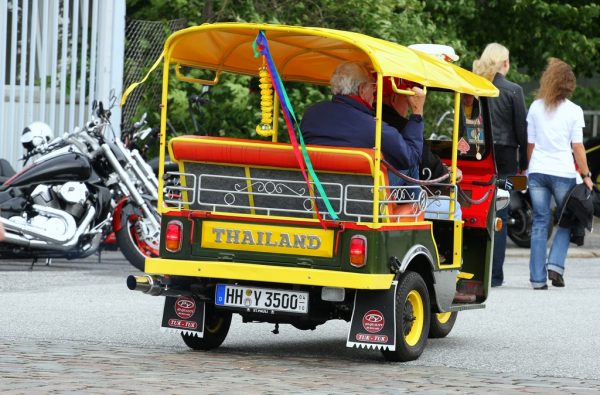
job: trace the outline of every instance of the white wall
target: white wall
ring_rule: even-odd
[[[0,26],[7,27],[0,30],[0,86],[3,92],[0,99],[0,156],[18,168],[22,150],[19,140],[23,127],[34,121],[43,121],[49,124],[56,135],[69,131],[89,119],[92,100],[98,99],[108,103],[109,93],[113,89],[120,100],[122,87],[125,11],[125,0],[0,0]],[[118,133],[120,113],[116,107],[112,119],[117,120],[114,126]]]

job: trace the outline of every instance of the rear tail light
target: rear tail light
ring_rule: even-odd
[[[361,235],[356,235],[351,238],[350,243],[350,263],[353,267],[360,268],[366,265],[367,250],[367,240],[365,236]]]
[[[176,252],[180,251],[182,242],[182,223],[177,220],[168,222],[165,233],[165,247],[167,251],[172,252]]]

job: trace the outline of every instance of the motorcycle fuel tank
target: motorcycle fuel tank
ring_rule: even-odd
[[[39,183],[47,183],[77,181],[87,181],[91,174],[91,166],[88,158],[79,153],[68,152],[37,161],[30,166],[24,168],[13,177],[6,182],[3,186],[24,186]]]

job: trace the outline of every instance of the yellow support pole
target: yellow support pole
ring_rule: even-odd
[[[379,197],[380,179],[379,175],[381,166],[381,144],[382,122],[382,97],[383,77],[381,73],[377,73],[377,83],[376,118],[375,141],[375,160],[374,167],[372,172],[374,180],[373,201],[373,223],[379,223]]]

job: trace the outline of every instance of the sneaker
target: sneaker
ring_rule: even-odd
[[[533,287],[534,290],[548,290],[548,286],[546,284],[540,287]]]
[[[558,287],[564,287],[565,285],[564,279],[562,275],[559,273],[552,270],[548,270],[548,279],[551,280],[553,286]]]

